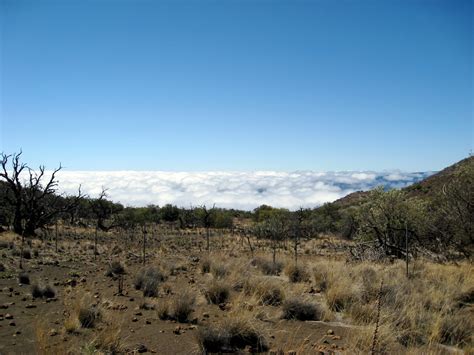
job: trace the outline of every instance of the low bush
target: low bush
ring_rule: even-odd
[[[149,297],[154,297],[158,296],[158,290],[159,284],[165,280],[166,278],[163,272],[159,268],[155,267],[148,267],[140,270],[136,277],[134,281],[134,287],[138,290],[142,290],[144,296]]]
[[[43,286],[37,284],[33,284],[31,288],[31,293],[33,298],[54,298],[56,294],[56,292],[53,287],[49,285]]]
[[[255,258],[252,262],[252,264],[256,266],[261,270],[263,274],[268,275],[280,275],[280,274],[283,269],[284,265],[281,261],[276,261],[275,264],[272,260],[261,258]]]
[[[300,282],[304,282],[309,281],[310,277],[309,273],[307,272],[303,266],[298,266],[294,264],[289,264],[285,269],[285,273],[288,277],[290,282],[295,283]]]
[[[230,295],[230,286],[220,281],[213,281],[208,287],[206,291],[205,292],[205,296],[209,303],[216,304],[218,304],[223,303],[227,301]]]
[[[283,303],[283,319],[294,319],[302,321],[311,320],[321,320],[323,317],[323,311],[319,305],[315,303],[306,301],[296,298],[292,298],[287,300]]]
[[[254,320],[236,317],[227,320],[219,324],[207,326],[199,328],[197,336],[198,343],[203,353],[214,353],[237,352],[246,349],[251,352],[264,352],[268,350],[268,343],[265,336],[262,333],[254,324]]]
[[[212,264],[210,260],[206,258],[201,261],[200,266],[201,271],[203,274],[206,273],[210,273]]]
[[[28,285],[30,284],[30,280],[29,275],[25,272],[20,272],[19,276],[18,274],[18,279],[19,283],[26,285]]]

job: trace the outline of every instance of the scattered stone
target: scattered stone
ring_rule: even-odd
[[[15,318],[12,316],[14,315],[12,315],[8,313],[3,317],[8,320]]]
[[[328,335],[333,335],[334,333],[335,332],[331,329],[327,330],[327,332]]]
[[[134,317],[132,318],[132,322],[137,322],[138,320],[138,318]]]
[[[173,331],[173,333],[178,335],[181,334],[181,326],[176,326],[176,327]]]
[[[147,319],[145,323],[147,324],[151,324],[151,321]]]
[[[143,344],[138,344],[135,349],[136,352],[140,353],[144,353],[148,351],[147,347]]]
[[[9,324],[9,326],[16,326],[16,323],[14,321],[10,321]]]
[[[137,316],[142,316],[142,312],[135,312],[134,315]]]
[[[202,317],[203,316],[205,318],[209,318],[210,317],[209,313],[203,313]]]
[[[51,329],[49,333],[49,336],[55,336],[59,334],[57,330],[55,329]]]
[[[37,306],[33,304],[28,304],[24,307],[28,309],[34,308],[38,307]]]

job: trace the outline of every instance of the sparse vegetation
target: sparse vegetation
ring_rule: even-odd
[[[254,352],[260,352],[268,350],[268,343],[265,336],[261,332],[254,324],[251,319],[247,319],[242,317],[233,317],[217,325],[201,327],[198,333],[198,342],[202,351],[206,353],[234,352],[249,347]]]
[[[294,319],[302,321],[311,320],[321,320],[323,317],[323,311],[319,305],[315,303],[302,300],[298,298],[292,298],[284,301],[282,308],[283,308],[283,319]]]
[[[265,275],[279,275],[282,271],[284,266],[283,262],[279,261],[274,262],[271,260],[263,258],[257,258],[253,260],[253,264],[257,266]]]
[[[432,231],[431,227],[441,228],[441,210],[433,210],[433,224],[426,228],[426,209],[433,201],[413,202],[406,191],[390,192],[377,190],[346,210],[330,203],[316,210],[300,210],[299,214],[266,206],[249,213],[214,209],[211,214],[235,218],[231,225],[221,221],[218,229],[193,215],[195,209],[151,206],[138,208],[115,205],[103,197],[103,205],[108,212],[101,222],[102,227],[96,237],[97,216],[90,213],[88,201],[72,215],[59,213],[57,223],[26,238],[12,232],[10,226],[0,233],[0,275],[3,285],[0,294],[3,321],[27,350],[33,336],[25,320],[45,314],[53,314],[38,332],[37,347],[53,353],[56,345],[66,337],[72,348],[97,353],[188,351],[190,342],[195,340],[203,352],[264,352],[272,345],[271,353],[308,353],[337,351],[353,353],[436,353],[446,345],[469,353],[474,348],[473,333],[474,275],[465,228],[455,227],[455,221],[465,215],[466,209],[455,212],[445,210],[462,196],[465,176],[446,191],[447,197],[437,196],[447,219],[446,229]],[[343,215],[355,240],[347,240],[326,232],[338,233]],[[151,266],[143,267],[143,223],[147,223],[146,262]],[[116,293],[115,282],[117,278],[132,286]],[[28,259],[26,252],[34,256],[18,274],[18,259]],[[164,350],[162,340],[169,336],[179,338]],[[414,240],[407,255],[405,246],[407,231]],[[439,238],[439,247],[432,245],[431,232]],[[449,253],[435,251],[442,246],[450,247]],[[148,339],[146,344],[136,344],[136,339]],[[100,259],[91,252],[98,249]],[[236,228],[227,231],[223,224]],[[453,234],[453,240],[441,239]],[[7,344],[8,349],[22,350]]]
[[[215,304],[219,304],[227,301],[230,295],[230,287],[227,283],[220,281],[213,281],[207,288],[205,293],[206,299],[207,299],[209,303]]]
[[[20,272],[18,276],[18,281],[20,284],[29,285],[30,283],[30,279],[29,275],[25,272]]]
[[[305,266],[292,264],[289,264],[285,269],[285,273],[288,277],[290,282],[295,283],[300,282],[304,282],[309,281],[310,277],[309,273],[306,270]]]
[[[148,267],[140,270],[135,279],[134,285],[137,290],[142,290],[144,296],[149,297],[154,297],[158,296],[158,287],[166,278],[163,272],[159,268],[155,267]]]
[[[38,284],[33,284],[31,287],[31,293],[33,298],[53,298],[56,296],[56,292],[52,286],[48,285],[42,286]]]

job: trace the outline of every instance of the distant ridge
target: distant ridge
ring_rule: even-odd
[[[422,197],[426,198],[431,196],[440,191],[443,185],[445,184],[458,172],[460,168],[471,165],[474,165],[474,156],[470,156],[422,180],[404,188],[401,190],[406,192],[408,197]],[[365,202],[371,191],[357,191],[335,201],[331,203],[338,207],[342,207],[342,208],[359,205]]]

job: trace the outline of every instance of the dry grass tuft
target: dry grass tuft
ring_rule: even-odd
[[[260,328],[255,325],[255,320],[250,318],[238,317],[234,317],[224,321],[220,324],[207,326],[199,328],[197,336],[198,343],[203,353],[237,352],[246,348],[251,352],[263,352],[268,350],[268,343],[265,336],[261,332]]]
[[[310,280],[310,276],[305,267],[300,265],[296,265],[292,263],[292,264],[287,265],[285,269],[285,273],[288,277],[291,283],[306,282]]]
[[[272,260],[258,257],[258,258],[253,259],[252,264],[256,266],[261,270],[263,274],[268,275],[279,275],[282,271],[284,266],[283,262],[279,261],[273,262]]]
[[[167,279],[161,269],[157,267],[152,266],[150,267],[141,269],[136,276],[134,283],[134,287],[138,290],[142,290],[145,297],[158,297],[158,288],[161,283]]]
[[[303,300],[299,298],[292,298],[287,300],[283,304],[283,313],[282,318],[287,319],[293,319],[302,321],[311,320],[319,320],[323,319],[324,312],[320,305],[316,303]]]
[[[227,283],[220,281],[212,281],[208,287],[205,292],[205,296],[209,303],[216,304],[218,304],[223,303],[227,301],[230,295],[230,287]]]

